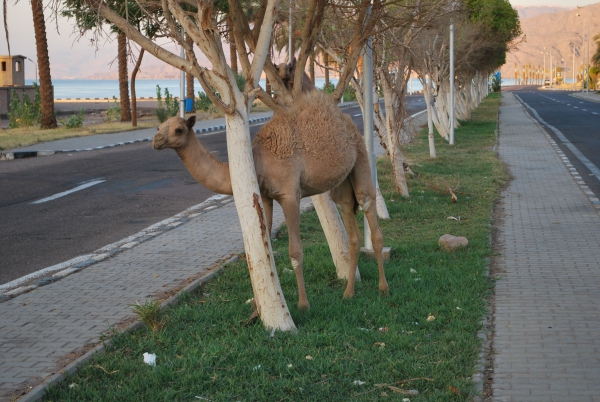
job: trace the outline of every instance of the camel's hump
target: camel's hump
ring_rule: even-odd
[[[302,149],[305,154],[311,154],[315,157],[330,157],[337,154],[346,149],[351,150],[356,148],[357,142],[362,142],[357,129],[353,122],[345,115],[341,111],[329,95],[317,90],[303,93],[301,97],[297,99],[292,107],[284,112],[278,113],[260,130],[255,139],[253,145],[264,147],[279,158],[288,158],[298,149]]]

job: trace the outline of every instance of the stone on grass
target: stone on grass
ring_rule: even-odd
[[[468,244],[468,239],[465,237],[454,236],[449,234],[445,234],[441,236],[438,243],[440,247],[449,252],[451,252],[461,247],[466,247]]]

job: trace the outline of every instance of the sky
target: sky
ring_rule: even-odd
[[[101,73],[109,71],[117,71],[117,63],[111,64],[117,54],[117,47],[116,40],[105,40],[97,50],[89,45],[89,38],[80,39],[72,33],[73,22],[59,16],[58,31],[56,22],[51,20],[51,14],[47,12],[46,23],[52,78],[85,78],[95,73]],[[23,55],[34,61],[32,62],[26,61],[25,68],[26,78],[31,79],[35,77],[35,67],[33,63],[36,62],[35,37],[33,27],[30,0],[20,0],[16,5],[13,1],[9,0],[7,13],[11,48],[12,55]],[[600,0],[550,0],[551,4],[546,0],[510,0],[512,5],[531,6],[554,6],[571,7],[596,3]],[[6,39],[2,28],[0,30],[0,54],[4,55],[8,54]],[[144,66],[161,65],[159,61],[149,55],[145,57],[142,70]],[[179,54],[173,45],[171,48]]]

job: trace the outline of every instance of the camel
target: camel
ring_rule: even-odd
[[[284,63],[279,64],[276,69],[279,76],[283,82],[286,88],[290,91],[293,89],[296,66],[297,61],[294,57],[290,64]],[[306,92],[316,89],[312,82],[309,76],[304,71],[303,75],[302,86],[302,92]]]
[[[342,113],[329,96],[319,91],[312,91],[301,94],[290,109],[279,113],[263,126],[252,143],[253,159],[265,212],[269,234],[272,226],[273,200],[277,201],[282,207],[289,233],[289,256],[296,275],[299,296],[298,303],[299,310],[308,310],[310,306],[306,294],[303,273],[303,254],[300,236],[300,199],[329,191],[334,202],[341,208],[343,221],[348,234],[350,245],[350,267],[356,267],[360,250],[360,234],[355,215],[360,205],[367,219],[379,270],[379,290],[385,293],[389,289],[382,262],[383,237],[378,225],[375,205],[376,195],[371,176],[367,152],[361,136],[350,117]],[[160,125],[153,139],[153,149],[174,148],[190,173],[197,181],[216,193],[232,195],[232,188],[228,163],[220,162],[201,145],[194,132],[195,115],[186,120],[179,117],[172,117]],[[343,297],[350,298],[354,295],[356,269],[350,269],[349,279]]]

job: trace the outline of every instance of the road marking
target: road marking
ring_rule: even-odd
[[[587,111],[587,109],[580,109],[583,111]]]
[[[70,190],[65,191],[30,203],[33,204],[38,204],[54,200],[63,197],[67,195],[101,183],[105,181],[106,180],[95,180],[83,184]]]
[[[599,114],[595,112],[591,112],[592,114],[597,115]]]
[[[574,106],[572,107],[577,108],[578,108],[580,107]]]
[[[363,114],[361,113],[359,114],[352,115],[355,117],[361,116]]]
[[[572,144],[564,135],[564,134],[555,127],[543,120],[536,110],[531,107],[525,102],[517,95],[515,93],[515,96],[521,103],[523,105],[531,111],[535,117],[539,122],[547,127],[556,134],[556,135],[573,154],[590,170],[592,174],[600,180],[600,169],[594,164],[585,156],[581,152],[581,151]]]

